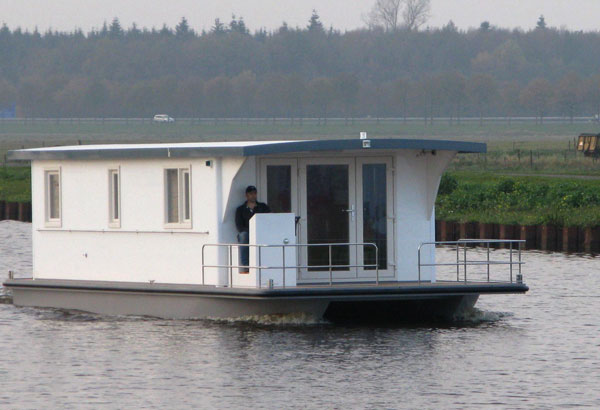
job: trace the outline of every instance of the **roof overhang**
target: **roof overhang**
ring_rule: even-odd
[[[9,151],[7,156],[8,160],[82,160],[188,158],[262,156],[275,154],[304,153],[331,151],[407,150],[455,151],[459,153],[485,153],[487,148],[485,143],[444,140],[418,139],[371,139],[369,148],[364,148],[362,139],[339,139],[334,140],[272,141],[184,143],[178,144],[131,144],[85,145],[39,148]]]

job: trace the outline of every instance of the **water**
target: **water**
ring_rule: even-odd
[[[246,321],[182,321],[127,317],[110,317],[48,309],[21,308],[0,304],[0,408],[12,408],[393,408],[456,408],[479,409],[485,407],[517,408],[600,407],[600,261],[589,257],[527,252],[526,256],[525,279],[532,289],[527,295],[482,296],[476,310],[466,322],[434,326],[339,326],[313,322],[302,317],[250,319]],[[0,277],[4,279],[9,268],[26,277],[31,269],[29,223],[0,222]]]

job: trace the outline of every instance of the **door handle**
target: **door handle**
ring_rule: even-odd
[[[355,218],[355,209],[354,205],[351,205],[350,209],[343,209],[342,212],[352,213],[351,214],[351,218],[353,222]]]

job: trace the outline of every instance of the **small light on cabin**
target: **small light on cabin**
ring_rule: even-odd
[[[365,148],[370,148],[371,146],[371,141],[366,139],[362,141],[362,147]]]
[[[367,132],[360,132],[360,139],[362,140],[366,140],[367,138]]]

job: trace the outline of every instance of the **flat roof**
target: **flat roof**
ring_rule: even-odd
[[[485,143],[468,142],[444,140],[388,138],[370,139],[370,148],[363,148],[363,140],[357,139],[319,140],[212,142],[181,143],[84,145],[49,147],[9,151],[7,156],[8,160],[78,160],[111,159],[164,158],[199,158],[221,156],[259,156],[275,154],[330,151],[397,150],[405,149],[410,150],[435,150],[456,151],[460,153],[485,153],[487,148]]]

